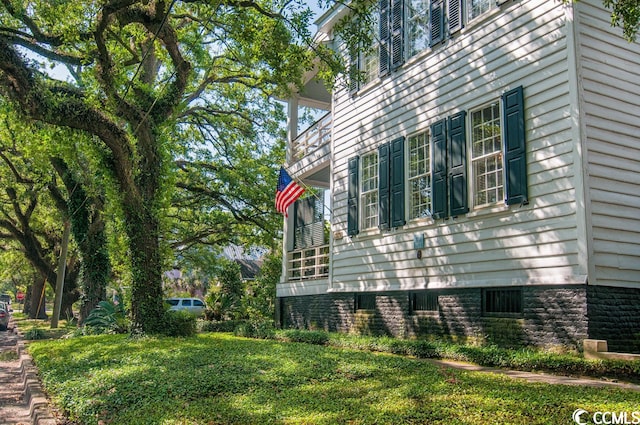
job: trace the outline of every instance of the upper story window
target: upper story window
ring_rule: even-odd
[[[500,114],[499,104],[497,102],[470,113],[472,127],[471,132],[472,162],[474,205],[478,206],[495,203],[504,200],[503,146],[502,146]]]
[[[376,31],[379,25],[379,16],[377,13],[374,17],[371,27],[369,28],[373,42],[372,45],[365,49],[361,49],[360,58],[360,65],[361,63],[360,71],[363,72],[362,80],[363,86],[373,81],[378,77],[379,67],[379,42],[376,36]]]
[[[430,0],[407,0],[407,9],[406,14],[407,24],[407,41],[408,45],[407,52],[409,58],[428,48],[430,41],[429,8]]]
[[[468,19],[471,20],[490,10],[494,2],[493,0],[468,0]]]
[[[349,69],[349,86],[350,92],[354,93],[364,86],[374,81],[379,76],[380,62],[380,42],[377,36],[377,29],[379,26],[379,20],[380,16],[376,14],[370,24],[369,30],[372,43],[368,46],[359,45],[357,51],[353,51],[349,53],[350,58]]]
[[[410,220],[420,218],[431,216],[431,168],[430,147],[429,143],[428,132],[422,132],[409,137],[408,139],[408,186],[409,206],[408,211]]]
[[[378,153],[374,151],[362,157],[361,172],[360,184],[361,182],[360,192],[362,228],[365,229],[373,228],[378,226]]]

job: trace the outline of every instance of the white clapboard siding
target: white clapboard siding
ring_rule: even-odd
[[[480,24],[471,25],[444,46],[409,62],[391,77],[367,87],[352,98],[345,90],[336,94],[334,109],[334,178],[333,229],[346,234],[347,161],[350,157],[367,153],[393,138],[428,129],[430,124],[461,110],[468,110],[498,100],[503,92],[519,85],[524,85],[530,204],[525,206],[474,208],[465,216],[444,221],[422,220],[382,234],[377,228],[335,241],[332,258],[332,291],[400,289],[461,286],[584,283],[586,272],[579,261],[576,222],[574,147],[569,103],[565,8],[560,2],[531,0],[508,6]],[[422,259],[417,259],[412,239],[417,233],[426,236]]]
[[[621,29],[611,27],[609,12],[602,9],[599,0],[578,1],[579,47],[582,81],[587,157],[587,195],[590,200],[591,238],[595,276],[590,280],[591,284],[640,287],[640,85],[640,42],[630,43],[621,38]]]
[[[347,200],[347,164],[350,157],[367,153],[393,138],[428,129],[436,121],[462,110],[470,110],[499,100],[501,93],[520,85],[524,88],[530,204],[523,206],[474,208],[465,216],[449,220],[411,222],[401,228],[383,233],[376,229],[364,231],[356,236],[335,240],[333,245],[331,287],[333,291],[400,289],[461,286],[584,283],[587,271],[582,268],[579,256],[576,221],[574,151],[575,147],[570,110],[565,7],[561,2],[532,0],[510,3],[481,22],[470,25],[444,45],[413,59],[392,75],[363,89],[353,98],[344,90],[337,92],[334,98],[333,191],[333,230],[346,234]],[[424,234],[425,247],[419,260],[413,245],[413,236]]]

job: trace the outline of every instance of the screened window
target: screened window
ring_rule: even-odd
[[[468,0],[468,6],[469,20],[473,19],[488,11],[492,7],[493,0]]]
[[[409,219],[415,219],[431,216],[431,166],[429,141],[427,132],[423,132],[412,136],[408,138],[408,150],[409,160],[408,173],[409,195]]]
[[[355,310],[375,310],[376,306],[376,294],[356,294],[355,299]]]
[[[430,43],[429,10],[429,0],[407,0],[407,15],[408,24],[407,26],[408,50],[409,58],[428,48]]]
[[[411,307],[412,311],[438,311],[438,295],[430,292],[416,292],[411,294]]]
[[[485,289],[483,292],[483,313],[491,315],[521,315],[523,312],[523,304],[522,300],[523,296],[521,289]]]
[[[474,205],[479,206],[495,203],[504,200],[503,153],[501,134],[500,109],[498,102],[478,110],[471,112],[471,132],[473,187]]]
[[[361,207],[362,229],[374,228],[378,226],[378,156],[377,152],[373,152],[362,157],[361,185],[360,189],[361,197]]]

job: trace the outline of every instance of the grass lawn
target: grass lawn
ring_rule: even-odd
[[[29,347],[43,379],[47,391],[57,406],[65,410],[71,419],[83,424],[430,424],[571,424],[574,410],[628,412],[640,411],[640,393],[620,390],[532,384],[498,375],[441,368],[426,361],[391,355],[297,343],[244,339],[225,334],[204,333],[191,338],[146,338],[132,341],[128,336],[108,335],[31,342]]]

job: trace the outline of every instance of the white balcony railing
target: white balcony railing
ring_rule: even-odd
[[[320,245],[322,246],[311,247],[292,251],[287,253],[287,270],[288,280],[292,281],[312,279],[319,279],[328,277],[329,271],[329,245]]]
[[[332,119],[331,113],[327,113],[310,127],[302,133],[292,142],[291,151],[291,157],[293,161],[298,161],[329,142],[331,137]]]

